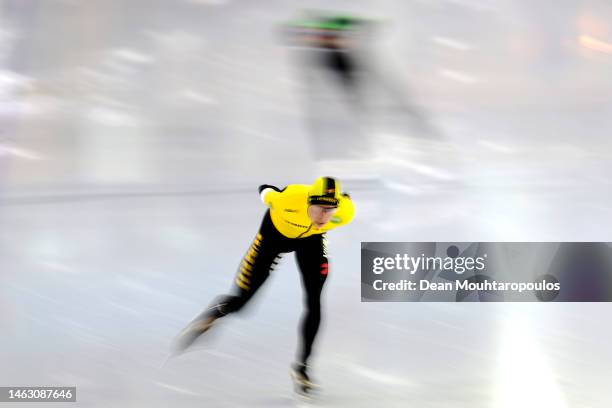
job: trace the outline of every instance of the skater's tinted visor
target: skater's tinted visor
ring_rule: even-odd
[[[338,204],[338,199],[334,197],[324,196],[310,196],[308,200],[309,204],[312,205],[328,206],[331,208],[337,208]]]

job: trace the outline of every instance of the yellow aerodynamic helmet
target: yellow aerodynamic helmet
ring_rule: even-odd
[[[310,189],[308,196],[308,204],[338,206],[340,196],[342,195],[341,184],[337,179],[330,177],[319,177],[313,184]]]

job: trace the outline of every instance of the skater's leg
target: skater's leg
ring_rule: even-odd
[[[198,316],[183,330],[175,344],[176,351],[182,351],[191,345],[200,335],[209,330],[217,319],[238,311],[248,302],[269,276],[270,271],[278,262],[282,245],[278,240],[277,231],[269,228],[272,226],[269,214],[267,214],[257,235],[242,261],[233,284],[233,294],[218,297],[211,305]]]
[[[242,309],[262,285],[268,277],[271,271],[277,264],[280,258],[280,251],[278,246],[273,242],[269,242],[260,232],[255,239],[241,262],[233,284],[233,294],[220,297],[214,302],[209,309],[212,316],[219,318],[231,313],[237,312]]]
[[[303,244],[296,251],[296,256],[300,271],[305,292],[305,311],[303,317],[301,328],[301,340],[300,349],[297,356],[299,365],[307,365],[320,324],[321,318],[321,309],[320,300],[322,289],[326,280],[328,272],[328,261],[326,252],[326,237],[324,235],[315,235],[305,239]]]
[[[266,280],[270,273],[278,263],[286,245],[282,236],[273,225],[269,212],[267,212],[262,222],[260,229],[241,262],[233,284],[233,294],[219,297],[209,308],[210,315],[219,318],[231,313],[238,312],[252,297]]]
[[[328,275],[328,263],[325,247],[326,243],[324,235],[315,235],[301,241],[296,250],[296,256],[302,278],[305,294],[305,309],[300,329],[301,338],[296,363],[292,364],[290,373],[294,382],[296,392],[305,396],[310,396],[312,390],[318,386],[310,378],[307,364],[312,351],[313,344],[320,326],[321,316],[320,298],[322,289]]]

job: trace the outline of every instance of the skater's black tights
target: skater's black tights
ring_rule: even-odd
[[[312,351],[312,347],[319,327],[321,318],[320,305],[318,304],[315,306],[309,306],[307,310],[305,311],[302,322],[301,331],[302,338],[301,349],[298,356],[298,362],[305,365],[308,363],[308,359]]]
[[[277,231],[267,212],[259,232],[241,263],[239,270],[234,282],[234,294],[220,297],[215,300],[209,310],[210,315],[217,318],[239,311],[251,298],[265,281],[278,262],[282,253],[295,252],[298,266],[300,270],[304,292],[304,299],[305,309],[302,320],[300,332],[301,336],[300,349],[297,357],[299,363],[306,364],[311,354],[314,341],[320,325],[321,317],[321,308],[320,299],[322,290],[328,274],[328,261],[326,253],[326,239],[324,235],[316,235],[299,239],[290,239],[283,236]]]
[[[321,293],[327,277],[328,271],[328,260],[325,254],[326,237],[318,235],[303,247],[296,250],[296,259],[301,272],[302,282],[305,294],[304,298],[305,310],[303,317],[301,329],[302,340],[301,345],[301,349],[298,355],[298,362],[306,364],[311,353],[313,344],[320,325],[321,317]]]

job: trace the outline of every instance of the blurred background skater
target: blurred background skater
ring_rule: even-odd
[[[398,131],[410,137],[432,138],[436,133],[421,110],[407,98],[404,85],[389,72],[390,58],[381,56],[380,47],[372,42],[374,30],[381,26],[381,22],[345,14],[337,14],[320,11],[302,12],[301,18],[288,24],[285,30],[294,55],[293,60],[303,84],[302,93],[306,126],[311,140],[312,153],[318,165],[318,172],[340,174],[343,178],[360,179],[379,178],[375,159],[377,155],[385,156],[389,143],[379,143],[376,133]]]
[[[329,263],[327,249],[326,232],[351,222],[355,211],[353,203],[348,194],[342,192],[341,185],[336,179],[328,177],[320,177],[311,185],[290,185],[281,190],[271,185],[263,185],[259,187],[262,201],[270,208],[265,214],[259,232],[242,261],[233,284],[233,294],[219,297],[184,329],[175,342],[174,353],[181,353],[194,343],[198,337],[210,329],[218,319],[232,313],[240,311],[266,280],[284,253],[295,252],[297,262],[301,275],[305,295],[304,299],[305,309],[300,331],[301,339],[299,351],[295,363],[291,365],[291,375],[297,392],[302,395],[307,395],[315,385],[311,380],[309,373],[309,360],[321,320],[321,308],[320,301],[321,293],[329,272]]]

